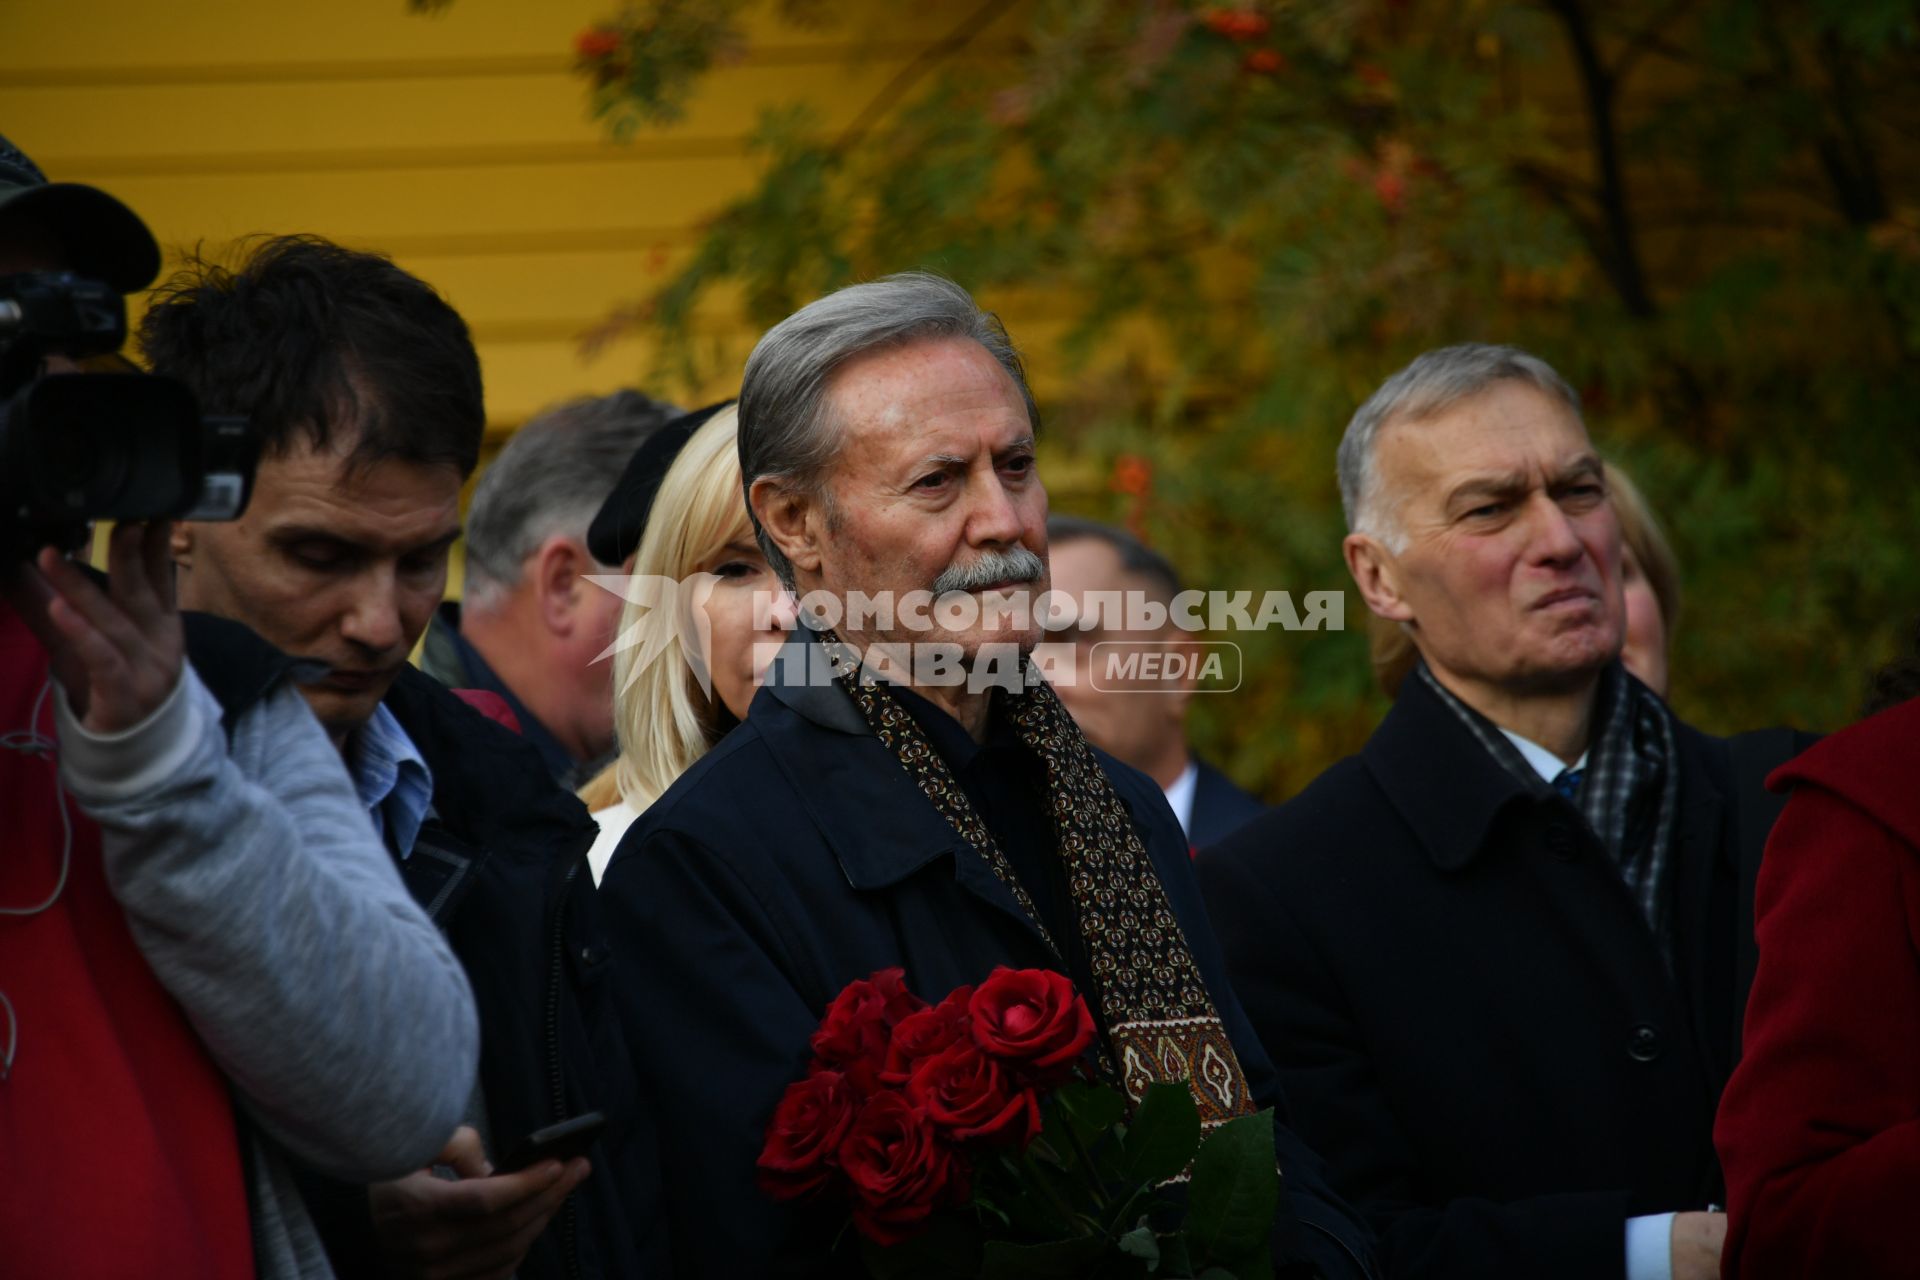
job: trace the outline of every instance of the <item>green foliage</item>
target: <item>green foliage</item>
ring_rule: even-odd
[[[687,319],[702,299],[738,295],[744,320],[760,327],[843,282],[920,265],[949,273],[1001,308],[1039,375],[1055,506],[1132,523],[1172,556],[1195,585],[1308,590],[1347,586],[1331,456],[1348,415],[1379,381],[1421,350],[1466,338],[1515,342],[1549,359],[1584,393],[1595,438],[1633,473],[1670,526],[1689,592],[1675,641],[1674,704],[1689,720],[1723,732],[1787,719],[1827,727],[1849,719],[1865,677],[1920,605],[1920,561],[1911,555],[1920,467],[1909,424],[1920,383],[1920,202],[1913,189],[1920,96],[1920,24],[1910,3],[1879,0],[1328,0],[1310,5],[1248,0],[1221,8],[1169,0],[1034,0],[956,8],[953,34],[852,128],[832,137],[793,111],[770,114],[757,142],[765,179],[713,222],[692,261],[642,310],[673,354],[661,375],[705,373]],[[1245,636],[1248,680],[1234,697],[1196,699],[1196,736],[1249,784],[1280,797],[1363,740],[1382,709],[1364,655],[1362,604],[1348,593],[1348,633]],[[629,64],[595,89],[594,108],[616,125],[671,117],[702,70],[737,44],[749,1],[652,0],[614,20]],[[986,31],[1019,36],[1018,54],[987,61],[965,55]],[[1123,456],[1146,464],[1144,491],[1106,480]]]
[[[1206,1138],[1193,1162],[1188,1225],[1193,1238],[1205,1251],[1206,1257],[1230,1269],[1243,1280],[1270,1268],[1269,1237],[1279,1204],[1280,1188],[1274,1152],[1272,1115],[1269,1111],[1230,1119]]]
[[[1201,1123],[1198,1109],[1190,1090],[1183,1082],[1150,1084],[1124,1137],[1121,1173],[1130,1181],[1156,1183],[1171,1179],[1185,1170],[1200,1145]]]

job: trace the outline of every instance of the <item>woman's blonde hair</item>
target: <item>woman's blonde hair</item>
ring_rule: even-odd
[[[733,718],[716,696],[703,692],[681,650],[682,609],[648,606],[630,600],[623,605],[616,634],[634,641],[614,655],[615,723],[620,750],[615,762],[579,790],[589,808],[598,811],[620,799],[641,813],[732,726]],[[752,529],[742,497],[737,449],[737,412],[731,405],[698,427],[660,482],[631,571],[632,575],[664,577],[680,582],[705,567],[718,551],[734,542],[752,542]],[[635,663],[652,654],[645,668],[635,673]]]
[[[1660,605],[1669,648],[1681,605],[1680,572],[1678,561],[1662,528],[1642,494],[1625,471],[1609,462],[1603,464],[1606,485],[1620,525],[1623,544],[1633,555]],[[1418,654],[1410,636],[1401,624],[1367,613],[1370,659],[1376,681],[1389,698],[1395,697],[1402,681],[1411,673]]]

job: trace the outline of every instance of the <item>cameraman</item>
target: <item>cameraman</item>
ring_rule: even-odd
[[[0,1270],[11,1276],[327,1276],[326,1257],[289,1174],[294,1161],[360,1182],[397,1176],[428,1162],[460,1121],[479,1046],[470,990],[458,963],[400,883],[327,737],[289,677],[293,664],[238,625],[178,613],[163,519],[114,529],[106,587],[50,547],[22,551],[23,529],[1,526],[0,613],[0,1226]],[[153,237],[126,207],[92,188],[48,184],[31,162],[0,137],[0,274],[69,269],[126,292],[145,287],[160,265]]]

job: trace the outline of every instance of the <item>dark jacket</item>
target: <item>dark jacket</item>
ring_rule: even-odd
[[[1361,753],[1334,765],[1297,797],[1200,856],[1196,866],[1242,1001],[1280,1070],[1303,1136],[1329,1159],[1335,1186],[1372,1217],[1392,1276],[1622,1279],[1627,1216],[1702,1207],[1723,1197],[1710,1134],[1715,1105],[1736,1054],[1742,937],[1751,931],[1738,914],[1742,862],[1756,861],[1763,836],[1736,836],[1726,743],[1674,722],[1680,784],[1669,885],[1674,957],[1672,973],[1614,863],[1570,802],[1536,796],[1489,754],[1422,681],[1412,680]]]
[[[1197,772],[1192,810],[1187,834],[1190,846],[1197,850],[1216,844],[1250,821],[1266,812],[1266,806],[1253,796],[1240,788],[1222,772],[1196,757]]]
[[[550,776],[563,789],[573,790],[579,782],[594,776],[603,762],[579,763],[494,671],[484,657],[460,631],[461,605],[447,600],[438,607],[422,643],[418,668],[449,689],[482,691],[500,698],[516,720],[520,735],[537,750]]]
[[[610,992],[613,962],[585,854],[597,830],[578,799],[552,784],[537,753],[509,729],[479,714],[428,676],[408,668],[384,701],[417,747],[433,774],[432,810],[400,872],[417,900],[443,929],[472,984],[481,1025],[481,1076],[491,1156],[497,1161],[529,1131],[593,1109],[608,1113],[611,1127],[589,1154],[593,1172],[534,1245],[516,1275],[521,1280],[551,1277],[627,1277],[640,1274],[629,1215],[636,1156],[634,1078]],[[328,1246],[341,1276],[378,1274],[363,1213],[358,1220],[328,1222]]]
[[[994,966],[1059,967],[988,863],[939,816],[839,687],[794,687],[787,663],[808,641],[798,635],[751,706],[749,717],[633,824],[605,872],[601,894],[621,945],[619,991],[658,1146],[651,1187],[633,1203],[659,1274],[718,1277],[829,1274],[830,1216],[776,1205],[754,1186],[754,1167],[775,1102],[808,1062],[808,1040],[827,1004],[846,984],[887,966],[904,965],[910,989],[930,1000],[985,977]],[[1185,841],[1155,784],[1104,755],[1101,762],[1133,815],[1262,1106],[1280,1104],[1274,1076],[1229,988],[1193,882]],[[1276,1135],[1295,1222],[1283,1225],[1286,1248],[1315,1262],[1329,1278],[1358,1276],[1368,1232],[1325,1188],[1318,1161],[1281,1123]]]
[[[1723,1273],[1730,1280],[1786,1280],[1814,1275],[1886,1280],[1915,1273],[1910,1212],[1920,1179],[1920,700],[1913,699],[1845,729],[1774,774],[1770,784],[1793,793],[1772,835],[1758,888],[1760,962],[1745,1027],[1746,1053],[1724,1096],[1715,1132],[1729,1183],[1729,1229]]]

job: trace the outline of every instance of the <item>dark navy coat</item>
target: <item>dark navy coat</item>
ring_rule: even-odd
[[[1057,961],[984,859],[939,816],[839,687],[794,678],[813,646],[798,632],[741,724],[630,827],[607,870],[600,890],[616,943],[620,998],[657,1146],[656,1183],[634,1207],[651,1259],[664,1275],[725,1277],[831,1274],[822,1215],[774,1204],[754,1186],[754,1167],[775,1102],[808,1063],[808,1041],[828,1003],[849,983],[885,966],[903,965],[910,988],[928,1000],[985,977],[995,966],[1057,967]],[[1133,815],[1260,1103],[1283,1110],[1274,1073],[1224,977],[1224,963],[1200,904],[1183,837],[1157,786],[1104,755],[1101,762]],[[1355,1215],[1327,1190],[1319,1160],[1281,1123],[1276,1134],[1292,1218],[1276,1230],[1277,1247],[1337,1278],[1362,1276],[1371,1236]]]
[[[1629,1215],[1703,1208],[1723,1196],[1710,1133],[1717,1100],[1736,1053],[1753,925],[1738,886],[1750,882],[1770,819],[1752,822],[1736,800],[1741,783],[1758,797],[1761,769],[1736,770],[1729,743],[1674,722],[1680,789],[1669,873],[1673,963],[1669,965],[1614,862],[1575,808],[1557,795],[1542,799],[1504,768],[1421,680],[1407,679],[1392,710],[1359,754],[1335,764],[1299,795],[1200,855],[1195,866],[1246,1008],[1282,1074],[1302,1133],[1327,1155],[1336,1186],[1373,1220],[1390,1275],[1428,1280],[1621,1280]]]
[[[1266,812],[1268,808],[1259,800],[1239,787],[1223,773],[1206,762],[1195,758],[1197,769],[1193,804],[1188,833],[1189,844],[1197,850],[1219,843],[1244,825]]]

